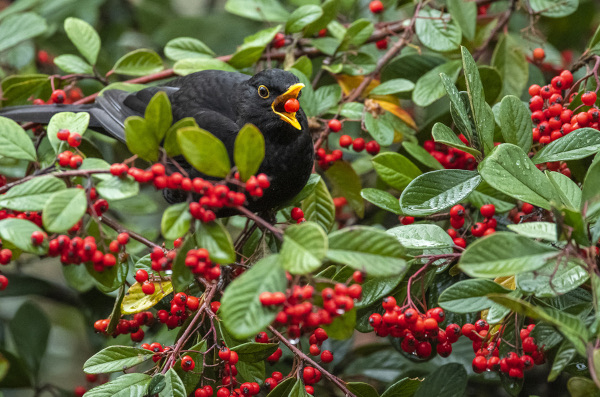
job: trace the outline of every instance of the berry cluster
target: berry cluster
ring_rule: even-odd
[[[111,336],[115,337],[119,335],[123,335],[130,334],[130,337],[133,342],[139,342],[143,340],[145,334],[141,327],[144,326],[151,326],[155,320],[154,315],[149,311],[143,311],[145,312],[136,313],[131,320],[124,319],[120,319],[111,335]],[[97,332],[107,334],[107,330],[111,319],[99,319],[94,324],[94,328]]]
[[[497,223],[496,219],[494,217],[496,210],[494,204],[485,204],[480,209],[481,214],[485,220],[482,222],[477,222],[472,225],[470,229],[471,235],[474,237],[480,237],[492,234],[496,231]],[[448,235],[453,239],[453,243],[458,247],[465,248],[467,244],[464,235],[459,236],[458,230],[464,227],[466,211],[462,205],[458,204],[451,208],[450,213],[450,223],[452,228],[447,230]]]
[[[111,253],[104,253],[98,249],[96,241],[93,236],[88,236],[84,238],[78,237],[71,238],[66,235],[59,235],[49,241],[49,248],[48,255],[52,257],[60,257],[60,261],[64,264],[74,264],[78,265],[85,262],[91,262],[95,271],[100,272],[117,264],[117,258]],[[36,241],[42,241],[39,236],[35,236]],[[32,234],[32,243],[35,237]]]
[[[182,325],[192,312],[198,310],[200,302],[198,298],[194,296],[188,295],[182,292],[176,294],[171,302],[171,307],[169,313],[165,309],[157,311],[157,317],[160,322],[167,325],[170,330]]]
[[[302,379],[305,385],[305,389],[308,394],[314,395],[314,388],[312,385],[317,383],[321,380],[322,374],[318,369],[311,366],[304,366],[302,373]]]
[[[207,280],[213,280],[218,279],[221,273],[221,269],[219,264],[211,261],[209,258],[209,251],[203,248],[188,250],[185,260],[185,266],[189,267],[193,274],[201,276]]]
[[[546,170],[559,172],[566,176],[570,178],[571,176],[571,172],[566,162],[557,161],[555,162],[551,162],[536,164],[537,168],[543,171]]]
[[[176,252],[172,250],[166,253],[162,248],[158,247],[154,247],[150,254],[151,264],[151,269],[156,272],[171,270],[173,262],[176,256]]]
[[[38,98],[33,100],[34,105],[66,104],[71,104],[76,101],[82,99],[83,95],[82,91],[77,87],[73,87],[66,91],[61,89],[57,89],[52,92],[50,98],[46,101]],[[42,64],[47,62],[41,62],[41,59],[48,60],[50,56],[44,51],[39,51],[38,58]]]
[[[320,347],[324,341],[328,339],[328,335],[326,331],[322,328],[318,328],[310,335],[309,340],[310,345],[309,349],[309,353],[314,356],[320,355],[322,362],[327,363],[333,361],[333,353],[328,350],[323,350],[322,352]]]
[[[451,324],[441,330],[440,325],[445,319],[444,310],[438,307],[430,309],[424,314],[411,307],[404,310],[397,305],[394,297],[390,296],[383,299],[384,314],[374,313],[369,317],[369,322],[379,337],[391,336],[402,339],[401,346],[403,351],[421,358],[428,358],[436,353],[443,357],[449,356],[452,351],[452,344],[457,341],[460,336],[460,327],[456,324]]]
[[[25,212],[2,209],[0,212],[0,220],[13,218],[27,220],[35,224],[39,227],[42,227],[42,219],[41,212],[28,212],[30,211]]]
[[[472,170],[477,167],[477,162],[474,156],[468,153],[431,140],[424,141],[423,147],[446,169],[459,169]],[[463,143],[468,144],[467,140],[462,133],[459,137]]]
[[[306,221],[305,217],[304,219],[304,214],[301,208],[297,207],[294,207],[291,211],[290,215],[292,219],[298,223],[301,223]]]

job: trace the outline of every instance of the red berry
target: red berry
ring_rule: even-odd
[[[413,223],[414,223],[415,220],[414,217],[410,216],[405,216],[401,217],[401,220],[400,220],[403,225],[409,225]]]
[[[195,365],[195,363],[193,359],[188,355],[187,355],[183,357],[181,363],[181,368],[185,371],[190,371],[194,369]]]
[[[186,301],[186,305],[188,309],[192,311],[196,311],[198,309],[199,305],[199,300],[197,297],[193,296],[188,296]]]
[[[459,204],[454,206],[453,206],[450,211],[450,217],[453,218],[460,218],[464,217],[465,210],[463,206]]]
[[[384,8],[384,7],[383,3],[379,0],[373,0],[375,1],[371,1],[369,5],[369,8],[372,13],[377,14],[383,12]]]
[[[388,48],[388,39],[386,36],[386,38],[376,41],[376,43],[375,44],[377,49],[384,50]]]
[[[69,166],[74,169],[76,169],[80,167],[82,165],[83,159],[81,156],[77,155],[73,155],[70,159],[69,162]]]
[[[458,230],[458,229],[462,228],[465,222],[465,221],[464,217],[459,217],[455,218],[451,217],[450,219],[450,223],[452,227],[453,228]]]
[[[369,141],[366,145],[366,149],[369,154],[373,155],[377,155],[380,151],[380,146],[377,141],[371,140],[373,141]]]
[[[117,236],[117,240],[120,245],[125,245],[128,243],[130,235],[124,231],[123,233],[121,233]]]
[[[149,276],[147,271],[143,269],[138,269],[135,274],[135,278],[138,283],[143,283],[149,279]]]
[[[418,344],[417,344],[416,348],[416,352],[419,357],[427,357],[431,355],[432,349],[430,342],[425,341]]]
[[[535,84],[534,84],[530,86],[528,90],[530,96],[532,96],[532,97],[540,94],[541,87],[539,85]]]
[[[64,141],[68,140],[68,139],[70,135],[70,131],[66,129],[61,129],[57,132],[57,136],[59,140]]]
[[[82,138],[80,134],[75,132],[71,132],[67,140],[68,144],[72,147],[77,147],[81,144]]]
[[[285,111],[288,113],[295,113],[299,110],[300,106],[299,101],[295,98],[290,98],[285,102],[284,107]]]
[[[58,89],[59,90],[54,90],[51,95],[50,100],[53,103],[57,104],[61,104],[66,100],[67,96],[64,90]]]
[[[480,209],[481,214],[486,218],[490,218],[494,216],[495,212],[495,206],[492,204],[485,204],[487,205],[483,205]]]
[[[0,291],[1,291],[6,289],[8,285],[8,279],[6,276],[2,275],[0,275]]]
[[[293,220],[298,221],[299,219],[304,217],[304,214],[301,208],[297,207],[294,207],[291,211],[291,217]]]
[[[328,127],[332,132],[336,133],[342,130],[342,124],[339,120],[335,119],[331,119],[328,123]]]
[[[31,241],[34,246],[38,246],[42,244],[44,240],[45,236],[43,232],[38,231],[34,231],[31,236]]]
[[[339,144],[341,147],[348,148],[351,144],[352,146],[353,141],[352,137],[351,137],[348,135],[342,135],[339,140]]]
[[[584,105],[588,106],[592,106],[596,102],[597,96],[595,92],[589,91],[581,95],[581,99]]]
[[[453,239],[453,243],[457,246],[462,248],[466,248],[466,241],[462,238],[458,237],[460,238],[457,238]]]
[[[155,290],[155,286],[154,283],[147,281],[142,283],[142,292],[146,295],[150,295],[154,294]]]
[[[230,349],[224,346],[220,348],[218,354],[220,359],[224,361],[229,361],[231,353]]]
[[[471,231],[472,235],[476,237],[482,237],[487,228],[486,227],[483,223],[479,222],[477,222],[471,227]]]
[[[487,368],[487,359],[483,356],[476,356],[473,360],[472,365],[473,371],[476,373],[480,373],[484,372]]]
[[[543,49],[541,48],[537,48],[533,50],[533,57],[534,61],[539,62],[541,62],[545,57],[545,53]]]
[[[365,149],[365,140],[362,138],[358,138],[354,140],[352,145],[354,150],[357,152],[360,152]]]

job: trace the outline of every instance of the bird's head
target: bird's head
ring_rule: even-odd
[[[286,112],[285,103],[290,99],[298,99],[304,86],[294,74],[280,69],[268,69],[258,73],[241,85],[240,90],[241,99],[238,110],[238,123],[254,123],[257,127],[281,132],[286,131],[299,133],[307,130],[307,120],[301,108],[295,112]]]

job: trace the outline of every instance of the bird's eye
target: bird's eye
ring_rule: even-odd
[[[265,98],[265,99],[269,97],[269,91],[267,87],[263,85],[260,85],[258,88],[258,93],[260,97]]]

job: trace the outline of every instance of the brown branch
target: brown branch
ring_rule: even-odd
[[[131,238],[151,248],[156,248],[154,247],[163,248],[159,245],[158,245],[150,240],[137,233],[127,229],[120,224],[116,221],[103,215],[100,220],[103,223],[113,229],[119,233],[125,232],[129,234]]]
[[[348,397],[356,397],[347,387],[341,379],[327,371],[312,359],[300,350],[272,326],[268,326],[268,329],[287,347],[298,357],[312,366],[316,368],[326,377],[331,381]]]
[[[283,241],[283,234],[281,230],[275,227],[265,220],[252,212],[246,208],[242,206],[234,207],[239,211],[245,216],[251,219],[256,223],[262,226],[271,232],[276,237],[281,241]]]
[[[0,194],[4,193],[13,187],[24,183],[37,177],[47,176],[51,176],[63,178],[63,177],[82,176],[89,176],[93,174],[106,174],[111,172],[105,169],[92,169],[90,170],[80,170],[62,171],[50,173],[46,173],[30,175],[8,184],[0,188]]]
[[[473,53],[473,57],[476,61],[483,55],[488,48],[490,44],[495,37],[508,23],[512,14],[516,8],[517,0],[510,0],[509,8],[505,11],[499,19],[497,24],[491,32],[490,34],[480,47],[477,48]]]

